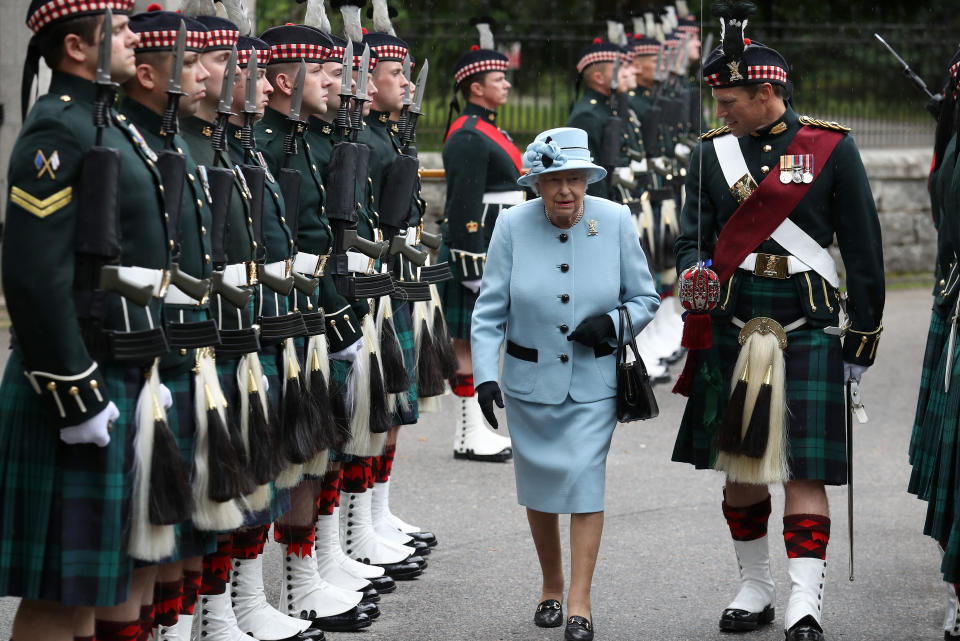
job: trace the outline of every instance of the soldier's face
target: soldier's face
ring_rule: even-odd
[[[211,75],[200,61],[200,54],[193,52],[186,52],[184,56],[182,79],[182,90],[186,95],[179,100],[179,112],[181,117],[189,117],[196,114],[199,103],[204,99],[206,92],[205,82]]]
[[[536,184],[537,192],[543,200],[545,208],[552,216],[569,219],[576,214],[583,202],[587,186],[587,180],[586,173],[582,170],[568,170],[548,173],[540,177]]]
[[[303,96],[303,109],[305,113],[321,114],[326,112],[328,105],[328,99],[329,89],[333,81],[324,68],[331,63],[322,64],[318,63],[308,63],[306,67]]]
[[[636,81],[640,86],[649,87],[653,85],[655,80],[656,66],[656,56],[647,55],[643,56],[639,56],[635,59],[633,67],[634,68]]]
[[[362,114],[365,118],[369,114],[372,109],[373,102],[378,94],[377,87],[373,80],[372,75],[368,75],[366,95],[367,102],[363,106]]]
[[[701,41],[698,32],[694,32],[687,43],[687,53],[688,57],[691,62],[700,60],[700,53]]]
[[[712,89],[712,94],[717,103],[717,117],[730,127],[732,134],[736,137],[741,137],[766,125],[767,113],[766,103],[762,99],[763,95],[762,91],[751,97],[745,88],[741,87],[721,88]]]
[[[256,83],[255,102],[258,113],[263,114],[273,89],[266,77],[265,69],[258,67],[256,77]],[[237,70],[236,81],[233,92],[232,111],[237,114],[243,113],[245,104],[247,69],[238,66]],[[248,64],[256,64],[255,57],[252,56]]]
[[[486,74],[483,78],[483,83],[476,83],[479,85],[482,98],[492,109],[506,104],[512,86],[508,81],[504,72],[497,71]]]
[[[204,99],[211,104],[215,104],[220,100],[220,96],[223,77],[227,61],[230,55],[230,51],[225,50],[205,53],[200,56],[200,62],[208,72],[208,76],[204,81],[205,96]]]
[[[377,95],[374,101],[374,107],[380,111],[397,112],[401,110],[404,88],[409,85],[402,72],[402,63],[394,61],[383,61],[378,63],[371,77],[377,89]]]
[[[636,74],[633,68],[632,64],[622,64],[618,73],[618,92],[623,93],[635,89],[637,85]]]
[[[114,15],[111,48],[111,77],[113,81],[121,84],[134,77],[136,73],[136,65],[134,48],[140,41],[139,35],[132,32],[129,28],[129,18],[124,15]],[[100,43],[100,28],[98,28],[95,37],[95,42]],[[96,69],[96,56],[94,56],[94,70]],[[97,49],[93,48],[95,54]]]

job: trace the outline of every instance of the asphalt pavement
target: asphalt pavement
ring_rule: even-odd
[[[784,492],[776,489],[770,526],[771,562],[778,590],[776,623],[759,631],[737,636],[717,632],[717,617],[737,591],[737,565],[721,509],[721,475],[669,461],[684,402],[662,385],[656,388],[661,415],[655,420],[618,426],[607,463],[607,497],[605,531],[593,587],[593,619],[598,640],[783,640],[782,616],[790,589],[780,527]],[[442,411],[424,415],[418,424],[402,430],[390,493],[395,513],[437,534],[439,541],[424,575],[381,599],[382,618],[354,637],[367,641],[562,640],[563,629],[540,630],[531,622],[540,592],[539,572],[523,509],[516,502],[512,465],[456,461],[451,456],[456,404],[451,396],[443,398]],[[939,554],[935,543],[921,534],[926,505],[905,491],[909,474],[907,454],[931,300],[928,289],[889,291],[877,364],[864,375],[862,390],[870,421],[854,428],[855,512],[855,581],[849,581],[847,489],[829,489],[833,520],[824,602],[824,623],[829,640],[869,640],[908,641],[944,638],[941,625],[948,591],[939,578]],[[265,568],[268,598],[277,602],[280,577],[279,546],[269,543]],[[0,599],[0,639],[8,639],[16,599]],[[348,634],[327,634],[328,639],[347,639]],[[566,551],[568,518],[562,518]],[[680,363],[671,368],[676,377]]]

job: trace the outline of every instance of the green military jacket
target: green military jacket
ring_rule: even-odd
[[[29,371],[50,374],[34,379],[55,424],[62,426],[76,425],[102,410],[110,400],[104,396],[103,374],[85,346],[78,314],[83,314],[81,298],[75,304],[74,277],[75,222],[78,214],[81,170],[85,152],[97,143],[92,111],[97,91],[94,82],[59,72],[53,72],[49,93],[40,98],[27,116],[11,154],[8,176],[9,191],[2,261],[3,286],[13,327],[13,346]],[[120,202],[117,216],[121,246],[120,264],[159,270],[168,269],[170,260],[159,175],[154,156],[136,127],[111,107],[111,126],[102,131],[102,146],[118,149],[121,157],[119,184]],[[85,313],[103,317],[103,329],[122,331],[135,330],[147,329],[162,322],[160,299],[155,299],[148,310],[129,303],[126,316],[118,293],[106,293],[104,310],[87,309]]]
[[[463,124],[446,139],[442,153],[447,185],[445,208],[441,228],[445,244],[451,249],[485,256],[496,221],[496,215],[486,218],[487,209],[483,202],[484,194],[494,192],[513,192],[522,190],[517,183],[520,174],[509,153],[495,141],[477,130],[478,121],[496,126],[496,112],[468,102],[460,117],[467,116]],[[506,139],[510,140],[506,133],[500,130]],[[493,208],[498,214],[500,208]]]
[[[587,132],[589,149],[595,162],[600,158],[604,127],[612,113],[609,97],[587,88],[575,105],[567,121],[567,126],[580,128]],[[587,194],[610,199],[609,181],[598,181],[588,187]],[[630,137],[625,129],[623,136],[623,141],[620,152],[621,159],[624,155],[623,146],[629,145]]]
[[[848,362],[869,366],[873,362],[879,337],[885,297],[885,278],[879,221],[871,190],[857,147],[851,137],[844,136],[797,207],[790,213],[789,218],[821,246],[828,247],[836,240],[846,269],[847,309],[851,324],[843,344],[843,359]],[[686,180],[686,199],[681,215],[681,232],[674,244],[678,274],[697,262],[698,210],[700,217],[703,259],[710,259],[719,233],[739,206],[725,180],[714,146],[714,138],[729,134],[727,127],[706,133],[692,154]],[[779,172],[779,159],[802,126],[821,126],[817,124],[802,124],[794,111],[788,107],[785,113],[772,124],[738,140],[751,175],[760,183],[771,171]],[[840,305],[839,294],[814,271],[792,277],[808,319],[819,326],[837,323]],[[736,274],[722,288],[719,304],[713,313],[715,318],[729,317],[736,307],[739,280]],[[783,256],[787,252],[775,241],[767,239],[754,251]]]
[[[294,244],[298,250],[323,256],[333,249],[333,232],[325,213],[325,190],[323,182],[323,169],[329,160],[329,151],[325,157],[318,152],[306,127],[299,127],[297,135],[298,154],[286,161],[289,168],[301,171],[301,181],[297,237]],[[318,294],[308,301],[298,290],[294,292],[296,308],[305,313],[310,313],[321,307],[326,316],[326,330],[330,352],[337,352],[351,345],[362,338],[360,324],[349,301],[336,291],[332,276],[324,275],[320,280]],[[285,116],[268,107],[263,118],[257,127],[258,140],[262,142],[262,152],[270,170],[277,173],[284,163],[283,140],[289,127]]]
[[[233,188],[227,220],[225,244],[226,262],[230,264],[252,261],[254,257],[254,238],[247,194],[239,175],[229,156],[229,146],[221,161],[210,144],[214,125],[198,118],[192,117],[181,121],[181,135],[200,166],[217,167],[229,164],[234,173]],[[234,329],[249,327],[254,321],[252,307],[240,312],[225,299],[219,296],[212,296],[211,311],[221,329]]]
[[[173,150],[184,155],[186,159],[186,170],[185,183],[182,194],[179,224],[179,256],[176,257],[180,270],[196,278],[208,278],[212,272],[211,246],[208,231],[212,226],[212,218],[208,196],[209,192],[205,190],[201,173],[184,139],[178,135],[174,137]],[[162,117],[137,101],[125,98],[121,106],[122,112],[138,129],[150,147],[158,151],[165,148],[166,138],[162,131]],[[164,302],[164,316],[169,323],[189,323],[207,320],[209,316],[209,306],[206,300],[193,305],[175,305]],[[172,351],[162,359],[161,366],[164,370],[187,367],[193,363],[194,354]]]

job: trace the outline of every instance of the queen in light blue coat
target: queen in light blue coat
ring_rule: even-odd
[[[581,640],[594,637],[590,616],[590,587],[603,521],[606,458],[615,425],[615,347],[619,305],[628,307],[636,334],[652,319],[660,300],[627,207],[584,194],[589,183],[604,179],[606,172],[592,163],[584,130],[564,127],[540,133],[524,154],[531,169],[519,182],[536,190],[540,196],[500,214],[489,246],[484,277],[472,319],[473,372],[479,403],[492,426],[497,426],[492,403],[505,407],[513,444],[518,500],[526,509],[543,571],[543,591],[534,621],[541,626],[561,625],[563,579],[557,514],[571,513],[572,575],[568,600],[568,633]],[[497,375],[503,347],[502,375]]]

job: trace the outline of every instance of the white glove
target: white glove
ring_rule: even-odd
[[[340,360],[352,363],[363,348],[362,339],[359,340],[347,347],[337,352],[330,354],[329,357],[333,359]]]
[[[868,366],[859,365],[846,362],[844,362],[844,383],[851,380],[860,383],[860,381],[862,376],[868,368]]]
[[[99,447],[106,447],[110,441],[109,427],[112,422],[119,418],[120,414],[116,405],[111,400],[106,407],[94,416],[78,425],[60,429],[60,439],[67,444],[93,444]]]
[[[688,158],[690,154],[691,150],[688,146],[682,143],[676,143],[674,151],[674,156],[678,158]]]
[[[171,408],[173,404],[173,398],[169,388],[160,382],[159,386],[160,396],[160,400],[162,405],[165,410],[167,410]]]
[[[478,280],[467,280],[461,281],[461,284],[475,294],[477,294],[480,288],[482,280],[476,279]]]
[[[262,374],[262,385],[265,392],[269,391],[270,386],[269,384],[269,380],[266,374]]]

